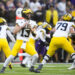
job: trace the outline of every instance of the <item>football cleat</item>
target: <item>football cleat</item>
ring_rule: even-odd
[[[10,63],[9,68],[12,69],[12,65]]]
[[[26,65],[21,63],[21,67],[26,67]]]
[[[36,73],[40,73],[40,71],[36,69],[33,71]]]
[[[36,68],[35,70],[34,67],[32,67],[28,70],[31,72],[40,73],[40,70],[39,72]]]
[[[37,69],[37,70],[41,70],[43,68],[43,64],[40,64]]]
[[[75,69],[75,66],[72,66],[68,68],[68,70],[72,70]]]
[[[0,73],[4,73],[6,67],[3,67],[0,72]]]
[[[1,70],[0,73],[4,73],[4,70]]]
[[[71,70],[75,69],[75,64],[71,64],[73,65],[67,69],[69,70]]]

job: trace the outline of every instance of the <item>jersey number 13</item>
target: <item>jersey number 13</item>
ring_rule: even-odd
[[[30,33],[30,29],[26,29],[24,28],[23,27],[21,36],[28,37],[29,37]]]

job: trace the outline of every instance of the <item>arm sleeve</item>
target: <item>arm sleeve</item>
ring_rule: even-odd
[[[41,30],[40,33],[39,37],[43,42],[47,41],[45,39],[45,33],[47,33],[43,30]]]
[[[37,31],[36,34],[35,40],[37,40],[39,37],[39,33]]]
[[[13,43],[14,41],[15,43],[15,38],[14,37],[8,29],[7,32],[6,32],[9,37]]]

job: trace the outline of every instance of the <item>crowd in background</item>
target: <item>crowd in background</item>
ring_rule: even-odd
[[[23,7],[28,8],[28,7],[32,9],[34,13],[35,12],[38,10],[44,11],[42,12],[45,13],[47,11],[47,13],[46,13],[44,18],[48,23],[52,22],[52,18],[51,20],[50,17],[53,18],[53,22],[54,26],[55,25],[59,18],[66,13],[71,11],[75,10],[74,6],[72,5],[70,0],[0,0],[0,16],[5,18],[6,19],[8,23],[12,23],[13,22],[14,24],[15,20],[15,15],[16,17],[15,13],[16,9],[20,7]],[[50,9],[50,11],[49,11],[46,10]],[[50,13],[54,12],[53,13],[53,14]],[[50,16],[47,15],[48,13],[49,15]],[[54,21],[55,20],[56,18],[56,21]],[[54,8],[51,8],[52,7]]]
[[[41,11],[43,15],[42,17],[44,21],[45,21],[51,25],[53,28],[55,26],[57,21],[60,20],[63,15],[67,13],[72,13],[73,16],[75,16],[75,7],[71,2],[70,0],[0,0],[0,17],[4,17],[7,21],[9,26],[10,25],[15,25],[16,17],[16,13],[15,13],[17,8],[21,8],[19,7],[26,8],[31,8],[33,12],[33,16],[35,12],[36,14],[37,11]],[[63,59],[64,58],[63,55],[61,57],[59,54],[59,58],[60,57]],[[58,63],[58,58],[56,54],[56,59]]]

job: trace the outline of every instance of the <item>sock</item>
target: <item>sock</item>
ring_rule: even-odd
[[[6,60],[4,64],[4,67],[8,67],[7,66],[11,61],[14,57],[13,55],[10,55]]]
[[[32,59],[31,66],[34,66],[36,63],[38,59],[38,54],[36,54],[32,56]]]
[[[31,59],[32,61],[31,57],[28,61],[27,66],[28,67],[32,66],[31,65],[31,61],[32,63]]]
[[[28,55],[22,62],[22,64],[27,64],[30,58]]]
[[[40,64],[44,64],[42,65],[46,64],[46,60],[43,59],[42,63]]]
[[[45,56],[42,62],[43,65],[47,63],[46,62],[50,59],[49,55],[45,55]]]

